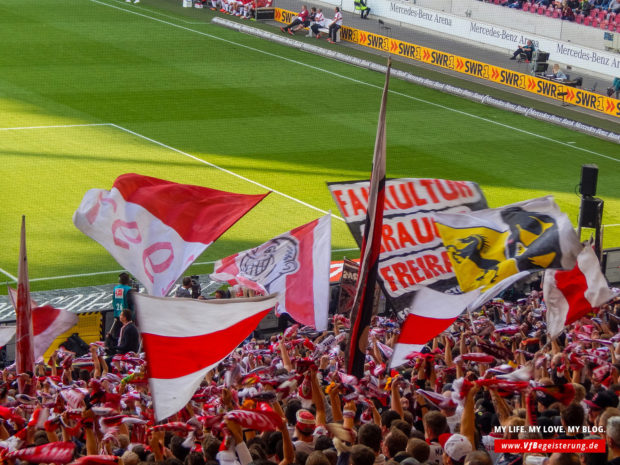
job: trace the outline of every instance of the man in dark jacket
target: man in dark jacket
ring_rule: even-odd
[[[140,343],[139,331],[132,320],[132,315],[130,309],[125,309],[121,312],[120,321],[123,325],[120,330],[118,342],[116,349],[116,354],[125,354],[129,352],[138,352]]]

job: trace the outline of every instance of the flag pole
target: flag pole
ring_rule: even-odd
[[[27,260],[25,230],[25,216],[22,216],[21,232],[20,239],[20,251],[19,255],[16,312],[17,327],[16,330],[16,369],[18,377],[18,387],[19,393],[26,393],[28,387],[24,378],[18,375],[29,372],[33,375],[34,367],[33,326],[32,322],[31,305],[29,289],[28,267]]]
[[[380,250],[385,192],[386,164],[385,116],[391,66],[391,58],[388,57],[385,82],[382,97],[373,156],[373,163],[370,181],[367,214],[364,227],[364,237],[362,242],[360,266],[356,288],[356,293],[352,309],[352,319],[353,325],[348,338],[348,345],[346,365],[347,372],[359,378],[363,376],[366,350],[368,343],[368,336],[373,309],[374,294],[376,285],[378,269],[378,261]]]

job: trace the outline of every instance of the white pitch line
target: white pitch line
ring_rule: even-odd
[[[126,270],[109,270],[111,271],[106,271],[86,273],[80,274],[49,277],[45,277],[29,279],[30,282],[47,281],[51,280],[66,279],[85,277],[120,273]],[[332,250],[331,254],[350,251],[356,251],[360,248],[348,248],[346,249],[340,249]],[[197,262],[192,264],[191,266],[202,265],[212,265],[217,261],[208,261],[206,262]],[[0,272],[5,274],[15,282],[17,282],[17,278],[13,276],[0,268]]]
[[[35,129],[58,128],[89,127],[87,126],[111,126],[128,133],[175,152],[212,167],[244,181],[250,183],[300,204],[324,214],[330,213],[301,200],[252,180],[248,178],[214,164],[195,156],[156,140],[148,137],[124,127],[113,123],[94,123],[92,124],[56,125],[7,128],[0,128],[0,130],[14,130]],[[331,213],[332,218],[344,221],[344,219]]]
[[[383,86],[377,85],[363,81],[322,68],[276,54],[200,31],[154,17],[109,4],[99,0],[89,0],[92,2],[145,18],[216,40],[220,41],[256,52],[328,74],[346,80],[377,89],[383,89]],[[390,90],[390,93],[412,100],[482,121],[499,126],[534,137],[551,142],[583,152],[620,163],[620,159],[615,158],[584,148],[564,142],[539,134],[493,120],[459,110],[453,108],[396,91]]]
[[[6,131],[13,130],[24,130],[37,129],[60,128],[86,127],[95,126],[110,126],[112,123],[92,123],[90,124],[82,124],[60,125],[39,126],[19,127],[12,127],[0,128],[0,130]]]
[[[2,273],[11,279],[15,282],[17,282],[18,278],[14,276],[6,271],[4,269],[0,268],[0,272]]]
[[[308,203],[260,183],[243,176],[232,171],[219,166],[171,146],[164,143],[148,137],[134,131],[112,123],[111,125],[119,129],[138,137],[187,157],[221,171],[244,181],[255,185],[263,189],[271,191],[276,194],[319,212],[323,214],[328,214],[329,212],[321,209]],[[344,221],[344,219],[331,213],[332,218]]]

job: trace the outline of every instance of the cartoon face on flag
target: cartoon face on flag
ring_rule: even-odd
[[[436,224],[447,251],[462,291],[466,292],[480,288],[487,290],[507,278],[520,272],[552,268],[572,268],[581,248],[576,234],[568,218],[559,209],[551,196],[493,209],[483,210],[466,214],[436,214]]]
[[[299,268],[298,254],[299,248],[299,242],[295,237],[289,236],[275,238],[250,251],[241,258],[239,265],[240,277],[244,278],[251,282],[260,283],[265,290],[270,287],[276,281],[290,274],[297,272]]]
[[[262,293],[279,293],[277,312],[287,313],[298,322],[315,327],[320,330],[326,329],[329,298],[329,272],[331,253],[331,231],[330,214],[280,235],[255,248],[230,256],[216,262],[211,278],[217,281],[226,281],[232,284],[238,284]]]

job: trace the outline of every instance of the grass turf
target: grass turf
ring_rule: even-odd
[[[120,268],[105,250],[74,228],[70,217],[88,188],[109,188],[118,174],[133,172],[236,192],[255,193],[265,189],[184,155],[189,154],[321,209],[335,209],[325,182],[368,178],[374,142],[382,75],[301,52],[198,21],[183,10],[162,9],[146,0],[135,6],[112,0],[52,0],[44,7],[0,0],[0,39],[4,46],[0,61],[0,128],[104,124],[100,126],[55,127],[0,131],[0,148],[4,186],[0,208],[1,268],[10,274],[17,274],[19,216],[27,215],[30,273],[34,290],[113,282],[114,274],[47,280],[41,278],[109,271]],[[472,180],[480,183],[492,207],[551,193],[575,223],[580,199],[574,194],[582,163],[597,163],[600,169],[598,193],[605,201],[604,224],[620,224],[619,145],[392,79],[388,110],[388,177],[435,177]],[[322,214],[318,211],[274,193],[197,259],[200,264],[251,247]],[[333,250],[356,247],[342,221],[333,221]],[[620,246],[620,226],[605,229],[605,247]],[[210,272],[209,264],[192,266],[193,273]],[[356,251],[336,252],[334,258],[357,255]]]

